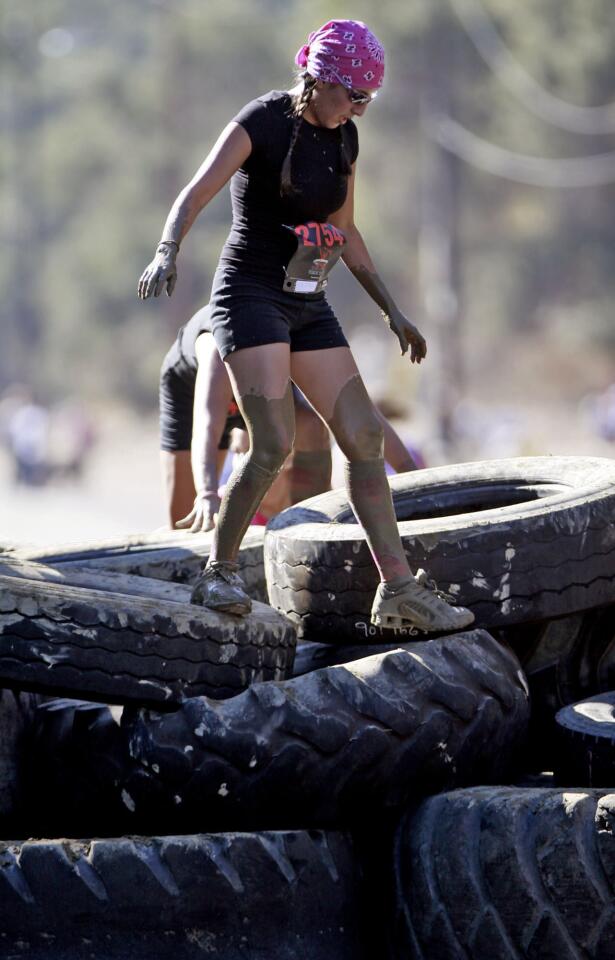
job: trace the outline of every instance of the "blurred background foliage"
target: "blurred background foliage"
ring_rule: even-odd
[[[290,85],[294,54],[310,31],[332,16],[364,19],[384,42],[388,58],[386,87],[361,123],[357,220],[383,276],[433,344],[430,363],[422,366],[418,402],[436,411],[444,434],[460,401],[484,389],[507,399],[558,396],[578,401],[589,389],[604,389],[614,377],[615,329],[612,318],[615,277],[615,143],[615,111],[595,109],[615,100],[615,20],[609,0],[401,0],[299,3],[294,0],[43,0],[2,0],[0,7],[0,292],[0,390],[16,380],[28,383],[45,403],[69,392],[93,401],[114,398],[143,411],[155,409],[159,364],[178,327],[207,299],[218,254],[229,228],[230,206],[227,189],[203,212],[182,248],[174,298],[142,303],[136,299],[136,281],[152,255],[169,206],[229,120],[253,95]],[[347,331],[370,329],[364,336],[392,352],[386,380],[390,392],[405,391],[408,372],[394,359],[394,342],[364,294],[340,267],[332,295]],[[547,93],[545,105],[531,82]]]

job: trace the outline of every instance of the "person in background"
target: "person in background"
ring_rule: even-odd
[[[241,455],[250,448],[244,420],[233,397],[230,380],[211,334],[211,310],[208,304],[198,311],[180,330],[161,367],[159,391],[161,463],[169,526],[177,528],[189,528],[192,533],[212,530],[220,505],[220,481],[228,451]],[[263,499],[253,521],[262,524],[284,508],[330,489],[331,483],[331,455],[329,430],[296,387],[294,393],[296,428],[294,448],[284,467]],[[415,469],[416,465],[399,436],[385,418],[378,412],[383,427],[385,440],[385,459],[396,473]]]
[[[6,426],[7,445],[14,462],[14,480],[17,485],[32,486],[42,486],[46,484],[50,475],[49,448],[50,418],[49,410],[35,401],[26,389],[23,393],[22,400],[16,404]]]

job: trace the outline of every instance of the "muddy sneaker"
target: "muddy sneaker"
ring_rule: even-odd
[[[474,614],[466,608],[451,605],[448,601],[452,598],[438,590],[433,581],[429,581],[425,571],[418,570],[416,577],[391,589],[387,583],[381,583],[378,587],[371,613],[371,624],[385,628],[413,627],[425,631],[462,630],[474,621]]]
[[[250,613],[252,606],[252,601],[245,591],[243,581],[237,572],[238,564],[228,561],[213,561],[206,566],[193,589],[190,603],[199,604],[214,610],[244,616]]]

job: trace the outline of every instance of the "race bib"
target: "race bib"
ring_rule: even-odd
[[[298,294],[319,293],[326,287],[329,274],[341,255],[346,241],[344,233],[331,224],[312,221],[304,224],[285,227],[294,233],[297,239],[297,249],[291,258],[285,272],[286,276],[283,285],[284,291]]]

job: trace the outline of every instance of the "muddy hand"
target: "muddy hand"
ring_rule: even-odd
[[[175,523],[175,529],[184,529],[188,528],[191,533],[207,532],[213,529],[215,525],[220,506],[220,498],[215,494],[204,494],[197,495],[192,509],[188,516]]]
[[[398,338],[403,356],[410,347],[411,361],[419,363],[425,358],[427,350],[426,341],[416,326],[409,321],[400,311],[394,310],[388,314],[382,313],[390,328]]]
[[[144,271],[139,281],[138,288],[138,296],[142,299],[146,299],[153,295],[158,297],[166,285],[167,296],[171,297],[177,278],[176,256],[178,252],[171,246],[165,245],[158,248],[154,258]]]

